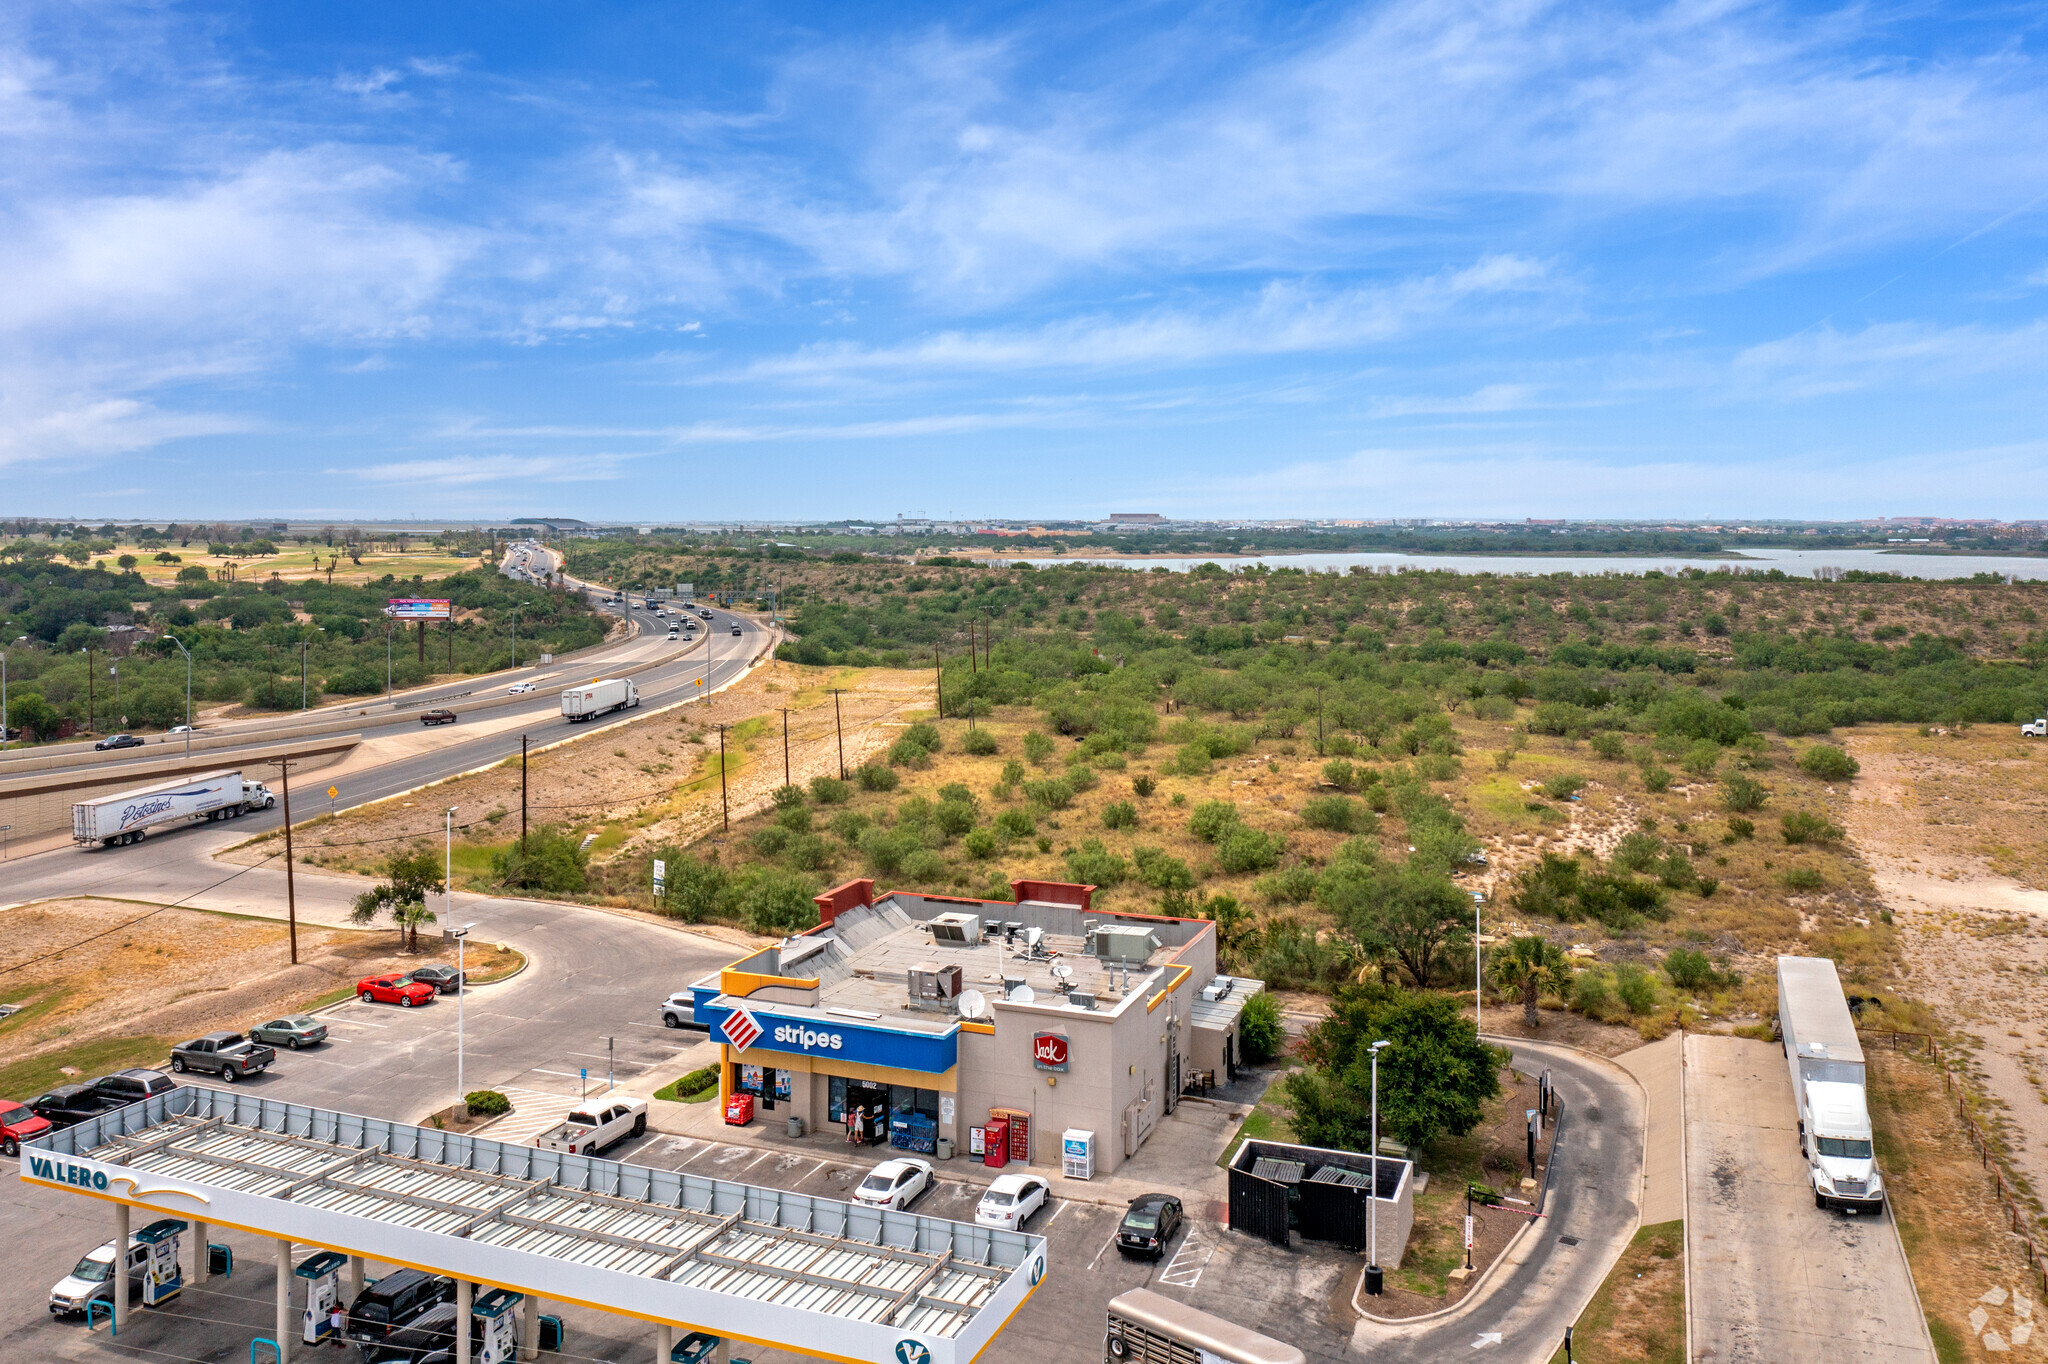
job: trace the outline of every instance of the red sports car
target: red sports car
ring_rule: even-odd
[[[360,979],[355,990],[358,998],[361,1002],[392,1002],[407,1008],[431,1001],[436,995],[436,988],[426,983],[412,981],[403,973]]]

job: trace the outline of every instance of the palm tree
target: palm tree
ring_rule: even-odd
[[[1541,936],[1531,935],[1512,939],[1492,957],[1491,974],[1495,983],[1506,990],[1521,993],[1525,1026],[1533,1031],[1540,1026],[1537,1004],[1542,989],[1547,986],[1560,993],[1569,990],[1573,974],[1571,964],[1562,951]]]

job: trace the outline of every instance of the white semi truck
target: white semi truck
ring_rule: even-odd
[[[140,841],[151,827],[186,823],[204,816],[208,821],[229,818],[275,806],[276,798],[262,783],[246,781],[238,770],[168,781],[95,798],[74,804],[74,841],[82,845],[98,844],[108,847]]]
[[[596,716],[638,706],[640,701],[636,685],[629,679],[598,679],[563,690],[561,694],[561,714],[571,723],[586,721]]]
[[[1862,1051],[1834,963],[1826,958],[1778,957],[1779,1024],[1797,1107],[1801,1148],[1807,1160],[1816,1206],[1852,1212],[1882,1209],[1886,1195],[1874,1158],[1873,1134],[1866,1099],[1866,1070]]]

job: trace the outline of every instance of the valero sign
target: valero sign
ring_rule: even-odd
[[[60,1158],[30,1154],[26,1157],[31,1178],[83,1189],[102,1191],[108,1189],[109,1181],[107,1173]]]
[[[1050,1071],[1065,1072],[1069,1069],[1069,1042],[1065,1035],[1049,1032],[1036,1033],[1033,1042],[1033,1062],[1037,1069]]]

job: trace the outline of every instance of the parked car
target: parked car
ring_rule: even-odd
[[[390,1337],[419,1320],[436,1306],[454,1301],[456,1287],[452,1278],[430,1275],[417,1269],[405,1268],[394,1271],[363,1290],[347,1308],[346,1338],[366,1348],[385,1343]]]
[[[885,1161],[875,1167],[854,1191],[854,1201],[867,1206],[901,1210],[932,1187],[934,1176],[933,1165],[921,1159],[905,1158]]]
[[[508,687],[507,692],[513,694],[522,694],[536,691],[536,684],[530,681],[522,681],[515,683]]]
[[[281,1045],[293,1050],[318,1044],[327,1039],[328,1026],[316,1018],[305,1014],[271,1020],[250,1030],[250,1039],[275,1047]]]
[[[276,1052],[272,1047],[246,1039],[236,1031],[217,1031],[174,1047],[171,1053],[171,1070],[181,1074],[190,1071],[217,1074],[224,1083],[232,1084],[242,1078],[260,1073],[276,1060]]]
[[[47,1121],[53,1129],[60,1130],[122,1106],[122,1101],[116,1101],[87,1082],[62,1085],[30,1101],[29,1106],[33,1114]]]
[[[1006,1175],[996,1178],[977,1205],[974,1219],[977,1224],[1021,1230],[1032,1214],[1042,1207],[1049,1197],[1049,1185],[1038,1177],[1022,1175]]]
[[[444,708],[437,708],[423,712],[420,717],[422,725],[431,726],[457,722],[459,717],[453,710]]]
[[[94,743],[94,751],[102,751],[144,746],[144,740],[137,736],[126,734],[117,734]]]
[[[406,1326],[393,1332],[380,1344],[363,1346],[360,1364],[451,1364],[454,1358],[457,1309],[454,1303],[437,1303]],[[473,1316],[470,1345],[472,1359],[477,1358],[483,1350],[485,1327],[484,1318]]]
[[[439,993],[456,993],[463,984],[464,974],[454,967],[445,965],[430,965],[413,970],[408,975],[411,981],[431,986]]]
[[[405,973],[360,979],[356,988],[357,998],[363,1002],[382,1002],[395,1003],[408,1008],[431,1001],[436,995],[436,988],[421,982],[413,982]]]
[[[1125,1255],[1148,1255],[1155,1260],[1161,1258],[1169,1241],[1184,1219],[1182,1204],[1177,1197],[1161,1193],[1146,1193],[1131,1201],[1119,1227],[1117,1238],[1118,1250]]]
[[[51,1313],[59,1317],[83,1315],[88,1311],[88,1304],[95,1300],[112,1306],[115,1243],[110,1240],[84,1256],[66,1277],[58,1281],[50,1291],[48,1307]],[[131,1236],[127,1247],[128,1293],[131,1300],[140,1299],[150,1248]]]
[[[538,1148],[564,1151],[570,1154],[596,1154],[627,1138],[643,1135],[646,1129],[649,1105],[645,1099],[620,1096],[607,1103],[569,1112],[563,1122],[536,1135],[533,1142]]]
[[[0,1100],[0,1154],[11,1158],[19,1155],[21,1142],[41,1135],[54,1129],[48,1120],[37,1115],[29,1106],[9,1100]]]
[[[175,1082],[163,1072],[146,1068],[129,1068],[104,1076],[93,1082],[95,1089],[114,1102],[109,1106],[116,1107],[170,1091],[176,1087]]]
[[[666,999],[661,1007],[662,1021],[667,1028],[692,1028],[708,1031],[708,1024],[697,1020],[694,1013],[695,991],[685,990],[673,994]]]

